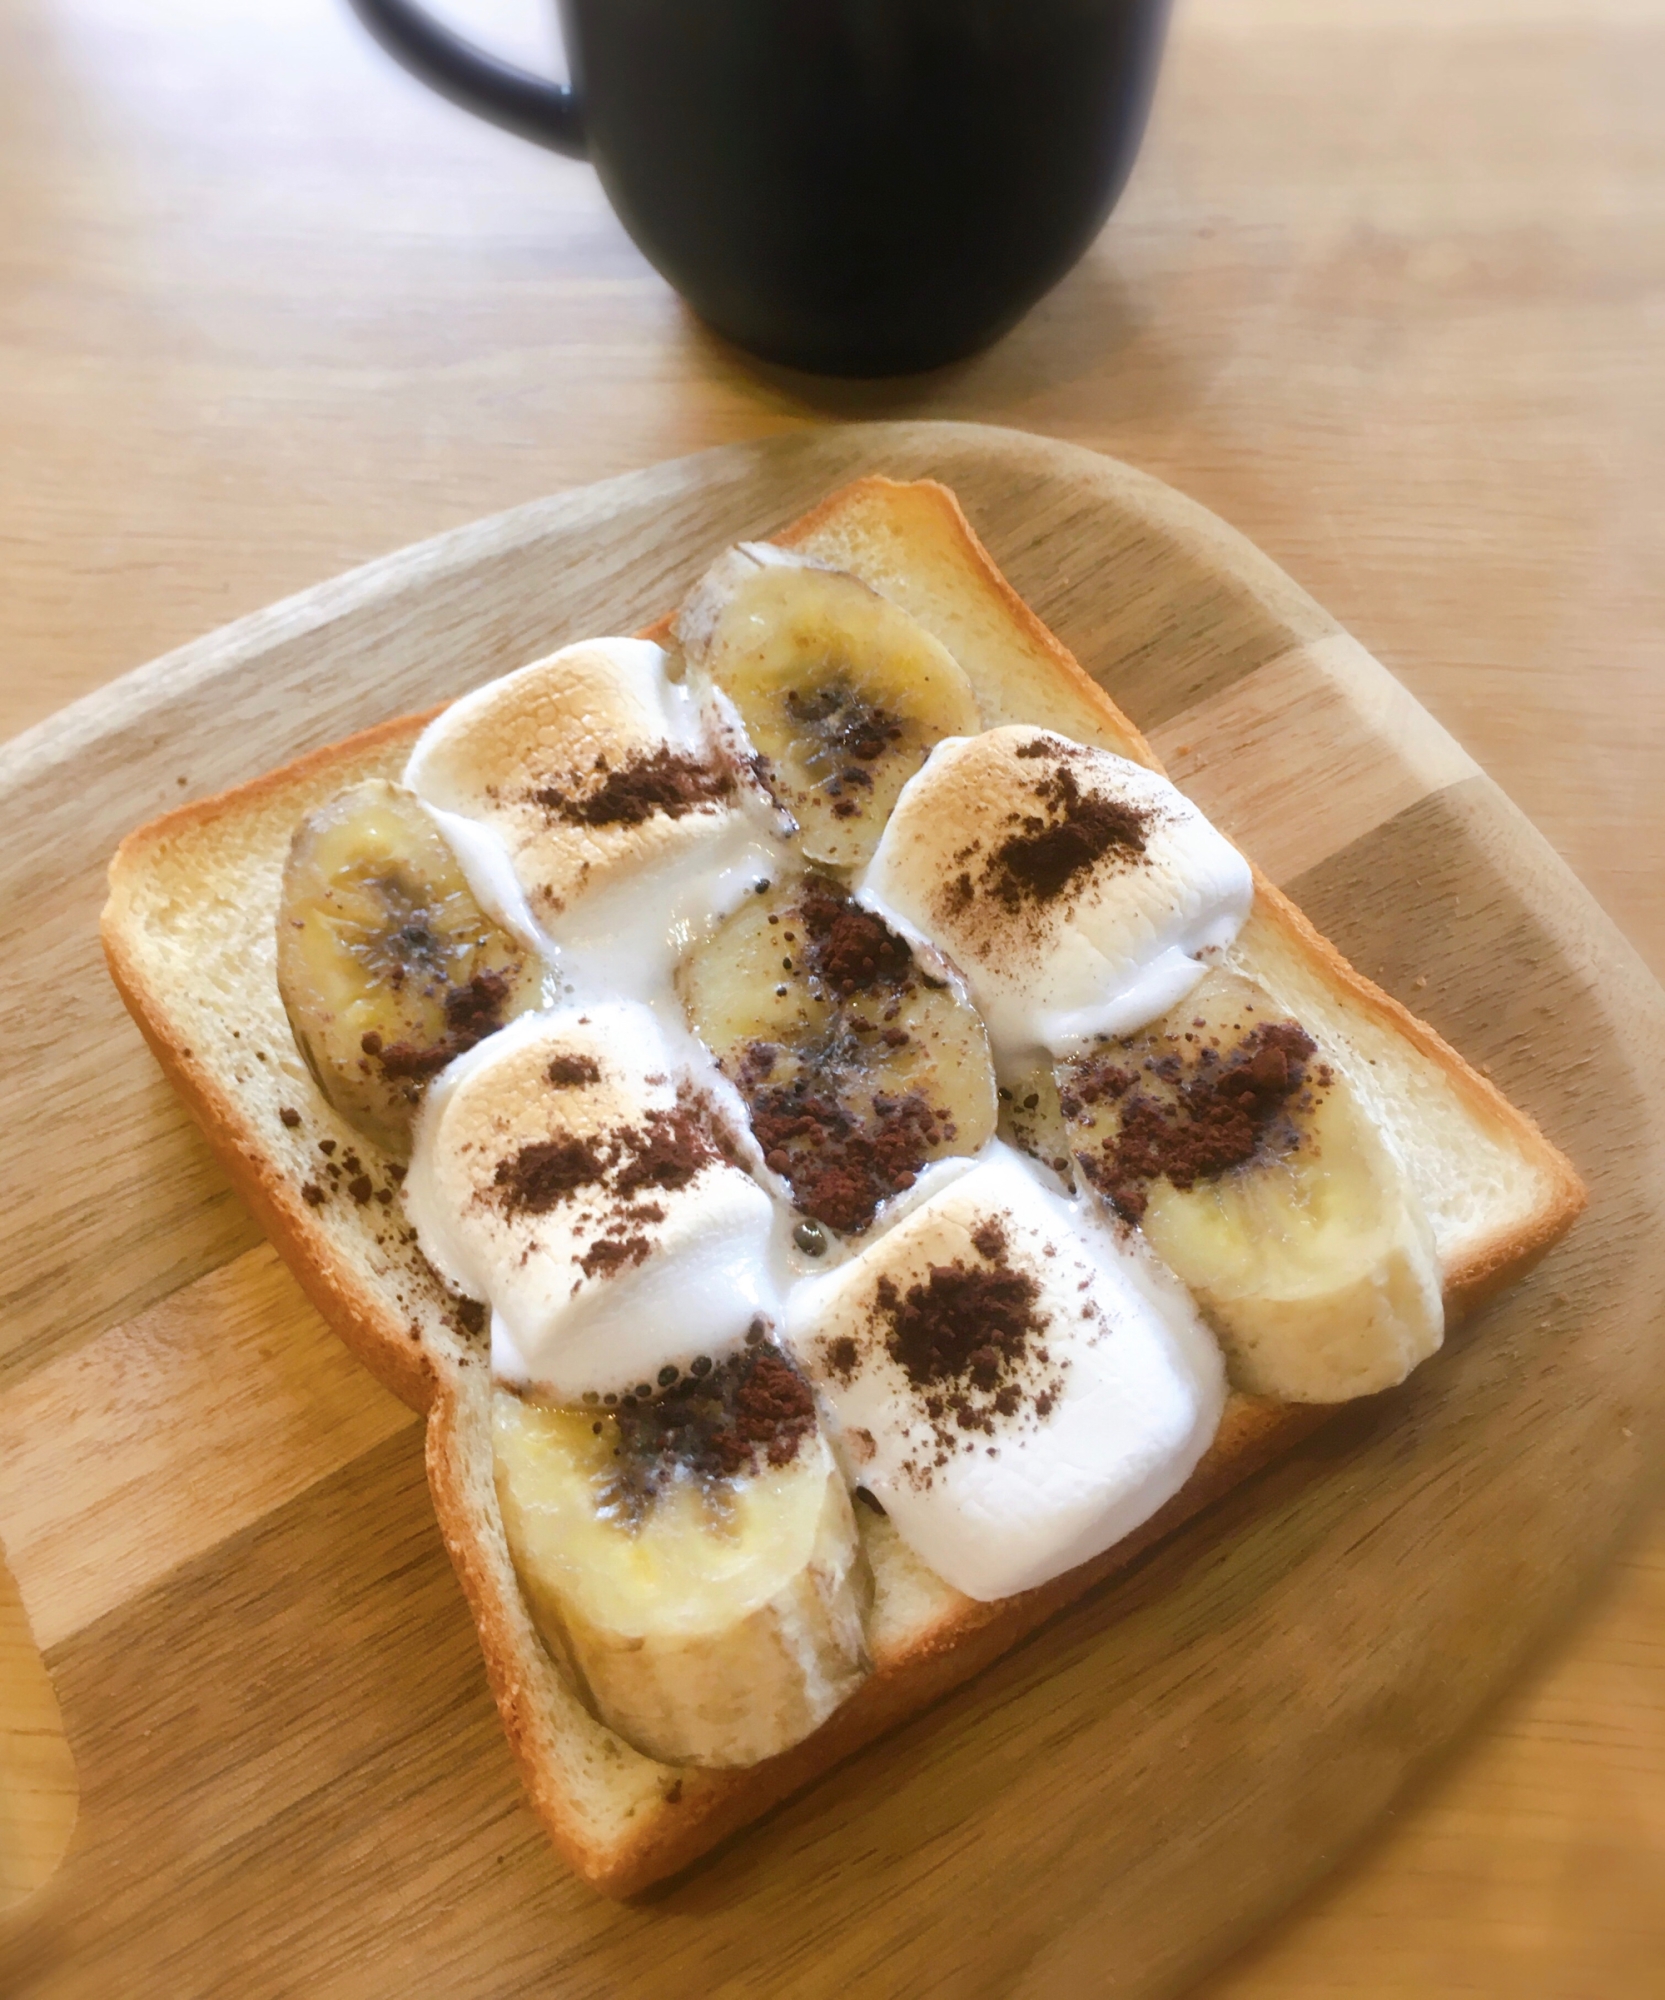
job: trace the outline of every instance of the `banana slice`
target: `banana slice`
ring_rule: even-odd
[[[688,1019],[744,1098],[767,1165],[787,1182],[798,1210],[842,1234],[865,1230],[883,1201],[908,1188],[931,1159],[976,1153],[996,1127],[996,1100],[986,1036],[979,1018],[945,985],[929,981],[908,945],[827,878],[809,877],[751,899],[682,962],[677,981]]]
[[[1072,1152],[1069,1130],[1062,1113],[1057,1082],[1050,1066],[1039,1065],[1012,1073],[1011,1082],[998,1088],[1000,1138],[1068,1183],[1072,1180]]]
[[[806,858],[827,867],[856,868],[869,859],[900,790],[942,738],[977,732],[982,721],[970,683],[952,655],[907,613],[852,576],[765,544],[743,544],[725,553],[694,589],[676,626],[691,680],[725,728],[738,761],[750,764],[797,823]]]
[[[1294,1402],[1333,1403],[1395,1385],[1442,1343],[1442,1285],[1430,1225],[1402,1169],[1342,1075],[1256,983],[1214,970],[1172,1012],[1145,1031],[1059,1068],[1061,1099],[1083,1174],[1125,1221],[1140,1223],[1153,1247],[1187,1285],[1221,1339],[1235,1384],[1247,1391]]]
[[[868,1670],[862,1622],[872,1589],[846,1491],[815,1423],[813,1399],[801,1376],[769,1345],[681,1382],[657,1400],[615,1410],[536,1407],[499,1389],[494,1398],[496,1480],[507,1539],[533,1617],[558,1658],[565,1658],[598,1717],[645,1753],[674,1763],[745,1766],[786,1749],[816,1728],[859,1684]]]
[[[414,1112],[431,1077],[510,1018],[539,1003],[543,971],[535,957],[483,914],[437,824],[412,793],[384,780],[353,785],[305,818],[295,832],[283,876],[277,931],[277,980],[297,1044],[324,1095],[360,1132],[398,1157],[408,1156]]]

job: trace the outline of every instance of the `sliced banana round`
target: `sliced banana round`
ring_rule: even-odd
[[[1396,1384],[1442,1343],[1442,1287],[1431,1227],[1405,1172],[1342,1074],[1257,983],[1217,969],[1153,1027],[1059,1067],[1061,1100],[1082,1174],[1125,1220],[1139,1223],[1153,1247],[1185,1283],[1221,1339],[1235,1384],[1246,1391],[1295,1402],[1334,1403]]]
[[[541,998],[542,968],[536,957],[483,914],[434,819],[411,792],[381,779],[355,784],[307,816],[296,829],[284,871],[277,927],[278,986],[299,1048],[327,1100],[364,1135],[400,1158],[409,1153],[412,1122],[427,1083],[453,1059]]]
[[[909,1188],[931,1159],[977,1153],[996,1127],[995,1089],[986,1036],[980,1018],[946,985],[929,980],[907,943],[826,878],[811,876],[751,899],[683,960],[676,979],[688,1020],[742,1095],[767,1166],[787,1183],[798,1211],[843,1234],[866,1230],[883,1201]]]
[[[869,1669],[862,1624],[872,1589],[845,1486],[817,1429],[808,1385],[771,1347],[764,1347],[626,1411],[539,1407],[500,1390],[493,1397],[496,1482],[507,1539],[532,1615],[557,1658],[565,1660],[596,1715],[635,1747],[668,1762],[743,1767],[785,1750],[815,1729],[857,1687]],[[785,1414],[755,1448],[736,1444],[736,1411],[748,1398]]]
[[[903,784],[917,772],[937,741],[979,731],[982,719],[970,682],[950,653],[910,615],[854,577],[766,544],[743,544],[727,552],[693,589],[676,626],[693,686],[702,694],[740,761],[749,762],[797,824],[803,854],[823,867],[857,868],[870,857]]]
[[[1072,1179],[1072,1152],[1069,1133],[1062,1114],[1057,1081],[1049,1063],[1012,1071],[1010,1081],[999,1088],[998,1136],[1067,1183]]]

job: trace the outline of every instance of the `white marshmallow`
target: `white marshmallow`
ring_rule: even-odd
[[[1019,1156],[996,1142],[985,1159],[836,1270],[798,1283],[788,1302],[786,1342],[819,1389],[846,1475],[878,1498],[904,1541],[945,1580],[972,1598],[991,1600],[1039,1585],[1100,1553],[1140,1525],[1183,1485],[1213,1437],[1224,1406],[1225,1380],[1219,1351],[1178,1283],[1137,1244],[1102,1227],[1076,1204],[1043,1187]],[[1008,1310],[1027,1302],[1019,1357],[991,1348],[961,1368],[922,1369],[892,1352],[912,1308],[925,1307],[915,1327],[946,1329],[937,1351],[958,1355],[946,1306],[960,1285],[960,1325],[982,1308],[991,1337],[998,1332],[999,1304],[976,1290],[992,1273],[1006,1279]],[[962,1403],[974,1427],[958,1421]]]
[[[649,642],[617,638],[582,642],[483,686],[453,703],[426,728],[411,753],[404,780],[436,814],[482,907],[525,941],[548,953],[552,940],[568,972],[588,991],[662,1001],[678,956],[758,881],[780,872],[783,852],[746,778],[721,763],[690,695],[666,676],[663,651]],[[715,796],[637,819],[590,825],[539,798],[552,793],[583,805],[604,781],[661,752],[713,771],[728,771],[728,785]]]
[[[1243,858],[1168,780],[1127,759],[1022,725],[941,742],[903,791],[858,891],[858,899],[908,937],[935,945],[953,961],[983,1016],[1001,1073],[1014,1075],[1043,1053],[1061,1057],[1097,1037],[1131,1033],[1176,1005],[1207,970],[1203,958],[1232,942],[1252,906],[1253,875]],[[1114,841],[1097,852],[1078,808],[1061,802],[1059,786],[1073,786],[1079,801],[1129,809],[1143,849]],[[1063,877],[1052,894],[1034,894],[1006,863],[1035,859],[1037,835]],[[1062,865],[1074,850],[1087,858],[1065,876]],[[1073,851],[1068,838],[1077,829],[1086,836]]]
[[[712,1151],[682,1183],[675,1163],[630,1191],[618,1181],[653,1164],[643,1140],[674,1138],[680,1105],[708,1135],[711,1102],[649,1010],[630,1002],[606,1002],[521,1017],[452,1064],[434,1083],[419,1118],[404,1203],[425,1254],[451,1285],[492,1307],[494,1370],[502,1379],[535,1386],[564,1401],[655,1385],[663,1367],[687,1368],[700,1354],[716,1360],[742,1344],[755,1319],[779,1320],[773,1204],[749,1175]]]

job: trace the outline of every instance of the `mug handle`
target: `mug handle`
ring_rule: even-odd
[[[586,157],[586,142],[580,105],[572,88],[509,65],[449,31],[406,0],[348,0],[356,13],[380,45],[414,76],[457,105],[517,135],[573,158]]]

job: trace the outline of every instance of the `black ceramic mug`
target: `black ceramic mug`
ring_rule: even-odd
[[[570,89],[507,66],[456,38],[406,0],[351,0],[378,39],[414,74],[466,108],[559,152],[590,159],[628,232],[653,264],[713,328],[760,357],[846,376],[910,372],[964,356],[999,336],[1072,267],[1100,228],[1124,185],[1143,131],[1165,25],[1168,0],[558,0],[573,79]]]

